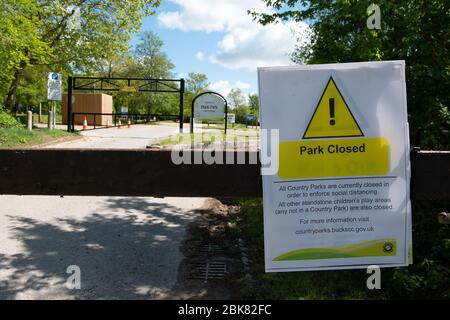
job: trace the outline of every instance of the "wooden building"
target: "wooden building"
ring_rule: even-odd
[[[93,126],[95,117],[95,125],[99,126],[103,126],[107,125],[107,120],[112,126],[112,109],[113,105],[112,100],[112,96],[110,95],[98,93],[73,93],[72,98],[73,96],[72,113],[80,113],[74,116],[74,125],[82,125],[84,116],[83,113],[97,113],[95,116],[86,114],[87,122],[89,126]],[[63,94],[62,101],[62,120],[63,124],[67,124],[67,94]]]

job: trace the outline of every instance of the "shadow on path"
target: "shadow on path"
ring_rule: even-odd
[[[104,213],[94,213],[83,219],[58,219],[52,223],[40,221],[29,217],[9,216],[9,228],[12,235],[23,247],[20,254],[10,255],[0,255],[0,268],[7,277],[0,280],[0,299],[147,299],[168,297],[171,287],[175,284],[179,265],[183,257],[179,250],[180,243],[183,239],[186,226],[195,218],[194,214],[165,203],[157,203],[145,198],[108,198],[105,203]],[[65,285],[66,279],[71,275],[66,272],[68,265],[78,265],[81,269],[81,290],[68,290]],[[118,207],[128,213],[121,216],[113,213]]]

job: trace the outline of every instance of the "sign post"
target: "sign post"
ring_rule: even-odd
[[[259,68],[258,73],[261,104],[261,129],[279,129],[279,144],[270,146],[270,150],[278,150],[278,170],[275,174],[263,176],[265,251],[265,266],[267,272],[365,268],[372,264],[382,267],[406,266],[412,262],[412,245],[411,224],[409,139],[406,104],[405,66],[403,61],[391,61],[270,68]],[[262,144],[262,154],[267,154],[268,146]]]
[[[233,114],[227,114],[226,120],[227,118],[227,123],[231,123],[234,128],[235,120],[235,116],[237,115]]]
[[[207,91],[209,92],[204,92],[198,95],[193,99],[191,109],[191,125],[190,132],[193,133],[194,131],[194,120],[209,121],[224,121],[225,129],[225,135],[227,130],[227,125],[228,105],[226,99],[220,94],[215,92]]]
[[[51,111],[53,116],[53,120],[51,123],[51,129],[55,128],[56,120],[56,107],[54,101],[61,101],[62,99],[62,79],[61,74],[54,72],[50,72],[49,74],[48,72],[47,93],[47,99],[52,101],[51,106]]]

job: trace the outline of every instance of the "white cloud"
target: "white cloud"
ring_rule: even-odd
[[[250,89],[251,87],[251,85],[249,83],[243,82],[239,80],[235,83],[235,87],[238,88],[242,89],[243,90]]]
[[[250,70],[254,70],[258,67],[282,65],[292,64],[290,58],[290,54],[295,50],[295,32],[304,32],[308,28],[306,24],[299,26],[292,22],[284,24],[277,24],[265,26],[258,26],[251,28],[237,28],[227,33],[223,39],[218,44],[218,51],[214,54],[210,56],[210,61],[232,69],[246,68]]]
[[[224,80],[219,80],[219,81],[212,83],[211,83],[209,87],[211,90],[219,93],[225,97],[228,95],[232,88],[232,87],[229,82],[230,81]]]
[[[271,9],[267,8],[261,0],[233,0],[221,1],[199,0],[169,0],[179,5],[179,11],[165,12],[161,13],[158,18],[161,25],[165,27],[185,31],[223,32],[224,36],[217,44],[217,51],[208,58],[213,63],[232,69],[246,68],[252,70],[259,66],[282,65],[291,64],[289,54],[293,52],[297,36],[305,37],[309,28],[305,23],[297,24],[293,22],[273,24],[266,26],[262,26],[256,22],[248,15],[247,10],[270,13]]]
[[[222,1],[200,0],[169,0],[180,6],[180,11],[163,12],[159,14],[158,19],[162,26],[173,29],[179,29],[185,31],[204,31],[208,32],[221,31],[227,31],[235,27],[244,25],[251,21],[251,17],[247,13],[248,9],[264,12],[269,12],[264,3],[260,0],[230,0]]]
[[[238,88],[244,91],[245,91],[251,88],[251,86],[249,83],[243,82],[239,80],[234,83],[233,85],[227,80],[220,80],[218,81],[210,84],[209,88],[213,91],[215,91],[219,93],[225,97],[227,97],[230,92],[232,88]]]
[[[200,52],[197,52],[195,56],[196,56],[196,57],[199,61],[203,61],[204,60],[204,56],[203,52],[199,51]]]

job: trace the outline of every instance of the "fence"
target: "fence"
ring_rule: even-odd
[[[171,150],[131,150],[51,149],[45,150],[27,149],[7,150],[0,150],[0,194],[41,195],[122,196],[138,196],[225,197],[260,197],[262,193],[262,183],[260,173],[260,164],[249,164],[249,160],[257,156],[250,151],[233,151],[223,152],[224,160],[232,156],[236,159],[244,155],[247,164],[213,164],[177,165],[171,162]],[[450,152],[414,151],[411,157],[412,164],[411,195],[414,200],[450,200]],[[193,160],[196,156],[203,157],[203,151],[195,151],[190,154]],[[39,175],[36,174],[35,168],[39,168]]]

